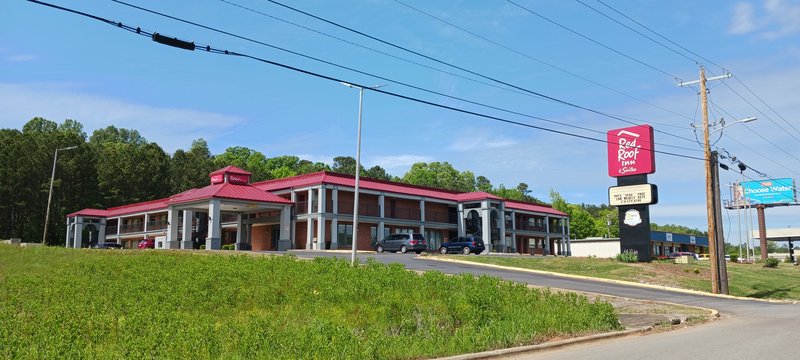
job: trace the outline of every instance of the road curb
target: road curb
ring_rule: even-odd
[[[419,259],[433,261],[438,261],[481,266],[498,269],[546,275],[568,278],[594,281],[653,289],[705,296],[741,300],[757,301],[761,302],[795,304],[797,301],[770,299],[762,299],[711,293],[695,290],[683,289],[659,285],[646,284],[626,281],[600,278],[554,272],[513,267],[465,261],[454,259],[434,257],[416,257]]]
[[[503,357],[521,353],[542,351],[572,345],[601,340],[610,339],[645,333],[651,330],[652,326],[640,328],[625,330],[617,332],[597,334],[534,345],[521,346],[460,355],[438,358],[438,360],[461,360],[484,359]]]

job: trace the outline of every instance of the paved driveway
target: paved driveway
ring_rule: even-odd
[[[728,318],[705,325],[655,335],[637,336],[579,345],[517,357],[514,359],[671,359],[800,359],[800,305],[724,298],[692,294],[596,281],[489,268],[475,265],[425,260],[412,254],[376,254],[358,253],[362,263],[368,257],[383,262],[398,262],[413,270],[437,270],[449,274],[467,273],[492,275],[505,279],[540,286],[585,291],[639,299],[671,302],[717,309]],[[292,253],[300,257],[336,257],[350,259],[350,254],[342,253],[300,251]]]

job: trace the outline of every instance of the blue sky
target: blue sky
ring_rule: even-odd
[[[736,78],[710,83],[711,120],[759,117],[758,121],[726,128],[716,145],[770,177],[800,178],[800,123],[795,116],[800,104],[800,1],[625,1],[605,0],[487,1],[351,0],[343,1],[291,1],[291,6],[453,65],[524,88],[588,108],[655,126],[656,149],[702,158],[690,122],[700,122],[697,89],[676,87],[676,79],[698,79],[698,59],[708,67],[710,77],[728,69]],[[247,59],[167,47],[103,23],[24,1],[3,1],[0,9],[0,128],[19,128],[34,115],[60,122],[68,118],[81,121],[89,132],[109,125],[136,129],[169,152],[190,146],[192,139],[205,138],[215,154],[230,146],[247,146],[272,157],[287,154],[329,163],[337,155],[354,155],[359,92],[339,84]],[[166,35],[275,61],[359,84],[388,84],[385,90],[446,105],[575,134],[604,139],[605,131],[631,124],[539,98],[355,34],[263,0],[189,1],[128,1],[134,4],[300,53],[437,92],[565,124],[548,123],[442,97],[314,61],[271,48],[154,15],[110,1],[52,1],[57,4]],[[401,177],[415,161],[445,161],[509,187],[526,181],[537,198],[547,199],[550,188],[560,191],[570,202],[607,203],[607,188],[616,184],[606,171],[606,150],[603,144],[440,109],[369,91],[365,96],[362,159],[366,166],[378,165]],[[659,185],[661,203],[651,208],[651,221],[706,228],[703,162],[659,153],[650,182]],[[671,44],[617,14],[611,7],[706,59],[672,46],[681,56],[609,20],[585,5],[590,6],[663,43]],[[800,227],[800,207],[768,209],[767,227]],[[736,213],[723,226],[732,230],[728,241],[736,242]],[[738,172],[720,172],[723,184],[742,178]],[[582,35],[578,35],[533,14],[529,10]],[[750,89],[778,113],[763,105]],[[751,170],[744,175],[759,179]]]

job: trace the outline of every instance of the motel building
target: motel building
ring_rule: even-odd
[[[167,198],[104,209],[85,209],[66,215],[66,246],[73,248],[89,247],[100,242],[115,242],[134,249],[142,239],[153,239],[156,248],[171,249],[219,249],[224,245],[234,245],[236,250],[264,251],[298,249],[321,250],[352,249],[355,176],[325,171],[250,184],[250,173],[232,165],[210,173],[210,185],[199,189],[191,189]],[[488,252],[551,255],[571,255],[568,215],[545,205],[508,200],[485,192],[462,193],[440,189],[366,178],[361,178],[359,184],[359,208],[357,250],[372,250],[373,242],[393,233],[423,233],[430,251],[437,251],[441,243],[458,236],[474,235],[483,238]]]

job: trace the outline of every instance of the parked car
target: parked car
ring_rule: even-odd
[[[99,243],[93,246],[93,248],[98,249],[122,249],[123,245],[113,242],[102,242],[104,243]]]
[[[412,251],[419,254],[427,248],[426,240],[422,234],[418,233],[401,233],[397,234],[392,234],[387,236],[383,239],[376,242],[374,246],[376,251],[379,253],[386,251],[406,253]]]
[[[470,235],[470,236],[457,237],[448,242],[442,243],[440,249],[439,248],[440,253],[445,254],[452,252],[459,252],[468,256],[471,253],[479,254],[485,250],[485,246],[483,241],[481,238]]]
[[[667,256],[669,260],[670,259],[674,259],[677,258],[681,256],[690,256],[696,260],[699,260],[699,256],[695,253],[691,252],[673,252],[675,253],[671,253]]]
[[[139,240],[137,247],[140,249],[154,249],[155,247],[155,243],[154,239],[144,239],[140,241]]]

